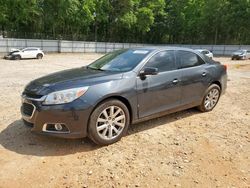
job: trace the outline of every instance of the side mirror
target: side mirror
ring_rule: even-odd
[[[157,75],[158,73],[158,68],[150,67],[145,67],[144,69],[140,71],[139,75],[141,76],[152,75]]]

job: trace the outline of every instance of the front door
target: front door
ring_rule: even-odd
[[[24,49],[22,52],[22,58],[30,58],[32,51],[29,49]]]

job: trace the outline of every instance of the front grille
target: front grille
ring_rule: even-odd
[[[31,117],[32,115],[34,110],[34,106],[31,104],[27,103],[23,103],[22,106],[22,113],[26,116]]]

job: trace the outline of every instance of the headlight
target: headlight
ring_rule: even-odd
[[[47,95],[47,96],[43,104],[47,105],[56,104],[62,104],[69,103],[80,97],[84,94],[85,94],[88,88],[89,87],[79,87],[81,88],[76,88],[64,90],[53,92]]]

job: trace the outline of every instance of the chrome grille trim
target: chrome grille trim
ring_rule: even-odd
[[[46,95],[40,98],[34,98],[28,97],[25,95],[20,96],[24,99],[25,99],[33,101],[40,101],[40,102],[45,100],[46,96]]]

